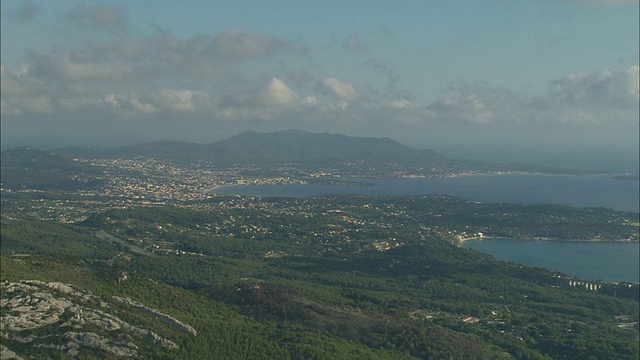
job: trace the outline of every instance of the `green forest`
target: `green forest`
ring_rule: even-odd
[[[503,261],[459,246],[460,240],[481,234],[492,237],[638,240],[638,214],[603,209],[540,205],[481,204],[445,196],[372,197],[358,196],[327,196],[303,199],[281,198],[246,198],[231,196],[212,199],[200,210],[169,206],[135,207],[97,212],[78,224],[63,224],[49,221],[4,218],[0,235],[3,286],[23,280],[56,281],[88,291],[96,298],[84,306],[116,312],[119,318],[172,341],[178,346],[170,349],[130,336],[138,357],[160,359],[632,359],[639,358],[638,331],[639,305],[637,284],[603,284],[599,292],[569,286],[570,276]],[[60,320],[38,329],[15,332],[2,328],[2,346],[23,357],[64,359],[70,356],[58,326],[66,319],[62,313]],[[197,335],[182,332],[143,312],[116,302],[115,297],[127,298],[175,318],[195,328]],[[81,358],[117,357],[95,347],[83,350]],[[49,346],[33,347],[24,339],[48,336]],[[115,344],[116,334],[86,325],[85,330],[110,335]],[[8,300],[8,291],[3,291],[3,301]]]

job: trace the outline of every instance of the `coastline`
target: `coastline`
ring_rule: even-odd
[[[383,179],[359,178],[350,177],[349,181],[369,182],[377,186],[344,186],[309,184],[305,185],[287,184],[278,184],[278,188],[268,184],[222,184],[207,188],[204,192],[208,194],[242,194],[252,196],[270,196],[303,197],[318,196],[326,193],[393,196],[418,195],[447,195],[484,203],[537,204],[554,204],[578,207],[601,207],[630,212],[638,213],[637,194],[638,190],[631,181],[614,180],[608,175],[565,176],[540,174],[536,175],[515,175],[511,174],[491,175],[468,174],[464,176],[446,178],[430,177]],[[591,193],[594,188],[599,189],[596,195],[588,200],[579,194]],[[509,189],[506,195],[497,189]],[[566,188],[570,188],[572,192],[562,191]],[[560,189],[552,191],[548,189]]]
[[[214,195],[217,194],[212,192],[214,191],[229,186],[229,185],[215,185],[215,186],[208,188],[202,190],[203,194],[210,195]],[[234,186],[235,185],[231,185],[230,186]]]
[[[545,268],[551,271],[558,272],[584,280],[593,281],[639,283],[638,272],[638,241],[565,241],[561,239],[557,241],[522,241],[522,239],[484,237],[487,241],[474,241],[459,245],[463,249],[478,251],[491,256],[497,260],[506,261],[531,266]]]
[[[635,240],[625,239],[616,240],[608,239],[566,239],[560,238],[538,237],[510,237],[488,236],[480,236],[474,237],[462,238],[458,239],[458,243],[463,246],[465,242],[469,241],[478,240],[504,240],[527,241],[546,241],[569,242],[594,243],[596,242],[607,243],[639,243],[640,239],[633,239]]]

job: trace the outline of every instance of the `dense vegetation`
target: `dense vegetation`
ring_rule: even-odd
[[[198,329],[197,337],[181,333],[132,311],[120,310],[120,315],[141,326],[151,328],[178,343],[179,349],[167,351],[140,344],[140,354],[146,358],[359,359],[509,359],[638,359],[638,286],[620,285],[615,296],[568,286],[568,277],[542,269],[497,261],[486,255],[457,246],[458,239],[481,232],[489,236],[637,239],[637,214],[556,206],[488,205],[449,197],[431,196],[384,198],[353,196],[335,196],[306,199],[261,199],[222,197],[210,201],[206,209],[198,211],[174,207],[142,207],[111,210],[93,215],[78,226],[31,220],[4,220],[0,237],[2,256],[1,280],[32,279],[70,283],[89,290],[107,302],[114,296],[127,297],[176,317]],[[38,357],[64,358],[64,354],[54,349],[29,349],[2,336],[2,344],[17,352]],[[618,327],[619,319],[636,325],[632,329]],[[121,273],[129,274],[127,281],[116,281]],[[104,355],[97,351],[85,356],[99,358]]]
[[[75,161],[67,157],[33,148],[18,148],[5,150],[0,153],[0,161],[2,168],[0,179],[3,188],[45,190],[76,190],[101,185],[102,181],[95,178],[89,179],[86,175],[97,175],[101,173],[99,169],[88,164]]]

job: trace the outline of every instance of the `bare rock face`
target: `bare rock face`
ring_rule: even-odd
[[[4,345],[0,345],[0,359],[7,360],[21,360],[22,358],[12,351],[10,350],[5,346]]]
[[[2,296],[0,306],[2,310],[0,318],[0,335],[7,340],[0,350],[2,359],[21,359],[19,348],[43,349],[63,352],[70,356],[75,356],[88,349],[108,357],[135,357],[140,355],[138,344],[146,342],[170,351],[179,348],[174,342],[158,335],[152,331],[128,323],[109,312],[111,306],[87,292],[66,284],[55,282],[26,281],[14,282],[5,281],[1,283]],[[172,327],[196,336],[195,329],[169,316],[129,299],[123,300],[118,297],[119,302],[124,302]]]
[[[24,330],[35,329],[58,322],[61,316],[69,306],[73,303],[63,298],[55,298],[48,293],[40,291],[36,286],[28,286],[13,288],[12,291],[18,296],[8,299],[2,299],[0,306],[4,309],[11,309],[2,313],[2,330],[19,332]]]
[[[192,326],[185,324],[178,320],[166,314],[160,312],[156,310],[145,306],[131,299],[118,297],[114,297],[114,299],[129,305],[157,318],[163,322],[179,330],[192,335],[196,337],[197,333],[196,331]]]

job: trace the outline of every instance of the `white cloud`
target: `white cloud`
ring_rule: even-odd
[[[348,102],[352,102],[358,99],[359,95],[352,83],[344,83],[335,78],[328,78],[322,81],[322,88],[327,91],[337,99],[343,101]]]
[[[158,112],[157,108],[151,104],[147,103],[143,103],[143,102],[136,98],[131,98],[133,99],[129,99],[129,106],[135,110],[141,113],[148,114],[150,114]]]
[[[41,96],[39,97],[34,97],[30,99],[25,105],[26,110],[30,112],[44,114],[51,114],[53,111],[53,105],[52,100],[46,97]]]
[[[155,107],[167,109],[179,112],[194,112],[203,109],[209,99],[208,94],[200,91],[194,91],[186,89],[175,90],[171,89],[160,89],[146,97],[150,104],[154,104]]]
[[[394,108],[399,109],[413,109],[417,108],[415,103],[405,99],[398,99],[390,102],[389,105]]]
[[[56,57],[44,54],[34,52],[29,55],[31,62],[30,71],[39,77],[65,81],[118,81],[131,78],[131,68],[123,64],[111,62],[105,62],[101,63],[72,61],[67,57]]]
[[[161,29],[146,37],[120,36],[89,40],[82,45],[65,49],[64,45],[51,52],[30,52],[25,58],[25,65],[9,70],[1,68],[2,115],[16,118],[15,123],[34,118],[49,118],[69,124],[108,126],[110,121],[126,119],[127,126],[154,123],[156,134],[171,137],[172,121],[177,119],[185,125],[185,135],[191,127],[213,129],[223,123],[230,128],[277,127],[296,127],[300,124],[322,131],[348,129],[354,134],[388,131],[419,131],[431,127],[466,128],[485,132],[526,122],[545,128],[546,124],[559,123],[568,126],[637,121],[638,96],[638,67],[567,76],[553,82],[549,91],[536,97],[521,95],[502,87],[483,83],[453,82],[437,99],[419,98],[401,87],[403,73],[396,71],[397,64],[362,57],[353,64],[362,72],[349,75],[358,80],[358,89],[353,83],[329,76],[331,69],[299,55],[290,43],[271,35],[234,31],[183,38]],[[113,8],[79,6],[75,14],[84,24],[113,30],[126,25],[126,14]],[[342,43],[344,49],[362,51],[368,49],[357,36],[349,36]],[[330,49],[344,55],[335,45]],[[296,42],[294,47],[301,48],[305,45]]]
[[[43,85],[40,81],[32,78],[27,75],[28,71],[26,68],[19,68],[11,72],[6,71],[4,67],[0,66],[0,90],[3,98],[6,98],[14,96],[20,96],[39,95],[44,92]]]
[[[20,97],[2,98],[1,114],[5,116],[13,115],[17,116],[25,114],[52,114],[54,111],[54,106],[52,101],[50,98],[43,96],[33,96],[29,97]]]
[[[130,118],[155,114],[156,115],[170,115],[171,113],[192,114],[194,115],[204,113],[208,110],[207,107],[209,96],[203,92],[184,89],[175,89],[161,88],[148,93],[114,93],[106,95],[101,98],[66,98],[59,101],[61,107],[68,111],[97,112],[101,113],[105,112],[115,116]]]
[[[525,111],[528,105],[525,100],[508,90],[502,87],[494,86],[484,83],[468,83],[464,81],[458,81],[458,82],[450,84],[443,97],[435,101],[428,105],[428,109],[432,111],[435,115],[437,120],[449,122],[452,121],[460,121],[478,124],[485,124],[497,121],[513,121],[519,118],[518,111]]]
[[[431,104],[430,108],[437,112],[437,116],[453,120],[465,120],[474,123],[481,124],[493,122],[496,117],[492,112],[488,110],[483,100],[476,95],[468,95],[470,96],[453,98],[454,97],[446,97]]]
[[[267,105],[275,105],[290,106],[297,103],[299,96],[286,84],[282,81],[274,77],[265,85],[262,91],[261,96]]]
[[[547,124],[555,123],[574,124],[607,124],[624,123],[629,124],[638,123],[638,111],[640,99],[638,80],[638,65],[622,70],[606,70],[585,74],[571,74],[552,82],[549,91],[537,96],[523,96],[504,88],[483,83],[468,83],[461,81],[450,84],[442,97],[428,105],[428,109],[434,112],[436,121],[460,121],[478,124],[497,123],[519,123],[523,122]]]
[[[14,71],[6,71],[4,67],[0,67],[0,90],[2,94],[2,115],[9,116],[13,115],[18,116],[26,113],[49,114],[55,110],[49,92],[41,82],[35,79],[30,78],[27,74],[27,70],[21,67]]]
[[[336,103],[331,103],[327,104],[326,108],[332,111],[344,111],[348,108],[349,104],[348,102],[344,101],[339,101]]]
[[[279,78],[271,78],[266,84],[258,85],[243,72],[238,72],[238,60],[269,55],[287,48],[287,44],[277,37],[239,32],[226,32],[217,36],[201,35],[184,39],[172,36],[170,32],[158,29],[153,35],[145,39],[128,37],[111,41],[89,41],[82,45],[65,51],[26,53],[26,64],[8,71],[2,66],[2,113],[11,116],[47,111],[60,111],[62,117],[71,117],[73,112],[96,112],[128,118],[153,114],[160,116],[169,112],[190,113],[194,116],[211,117],[226,101],[226,109],[236,109],[245,116],[260,118],[274,117],[273,108],[294,108],[301,105],[311,106],[312,99],[301,98],[291,87]],[[121,23],[108,8],[79,6],[73,14],[87,24],[92,20],[104,25]],[[50,105],[45,105],[44,98],[50,99]],[[31,101],[34,106],[25,106]],[[313,77],[305,73],[305,77]]]
[[[9,101],[4,98],[0,98],[0,115],[3,116],[9,117],[10,116],[18,116],[22,114],[22,110],[14,105],[9,103]]]
[[[552,90],[542,100],[542,106],[586,106],[591,107],[596,106],[622,108],[637,108],[640,100],[639,83],[639,67],[636,65],[621,71],[604,70],[599,72],[587,74],[574,74],[552,82]]]
[[[315,106],[318,104],[318,100],[315,97],[311,96],[307,96],[302,100],[302,104],[308,106]]]

